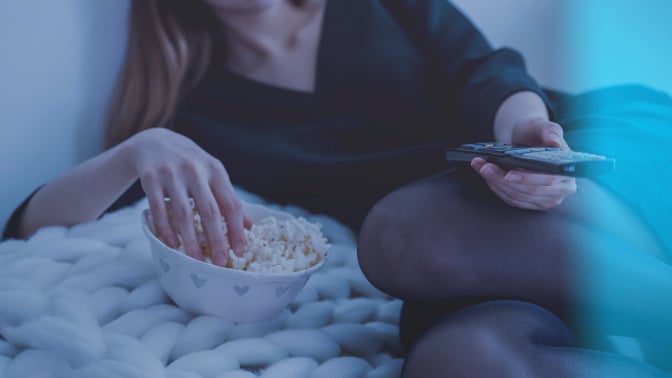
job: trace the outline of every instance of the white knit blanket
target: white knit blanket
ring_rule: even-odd
[[[0,378],[67,378],[71,377],[176,378],[295,378],[310,377],[359,378],[398,377],[403,363],[397,327],[401,303],[375,289],[364,277],[357,263],[355,234],[331,218],[312,215],[298,208],[271,206],[322,224],[324,233],[333,246],[325,266],[313,275],[297,298],[280,314],[269,320],[253,323],[233,323],[219,318],[188,313],[173,304],[161,288],[152,267],[149,245],[140,227],[140,213],[147,205],[145,200],[136,205],[110,214],[97,221],[69,229],[56,227],[43,229],[27,241],[10,240],[0,244]],[[264,202],[250,194],[241,193],[242,199],[251,202]]]

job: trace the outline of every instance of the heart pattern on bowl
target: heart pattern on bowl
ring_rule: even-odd
[[[170,265],[163,260],[164,259],[159,259],[159,264],[160,262],[161,269],[164,273],[168,273],[170,270]]]
[[[192,272],[190,276],[192,281],[196,288],[200,288],[204,286],[207,282],[207,280],[208,279],[199,277],[197,274]]]
[[[250,287],[246,285],[242,286],[235,285],[234,284],[233,289],[239,296],[241,296],[247,293],[247,292],[250,288]]]

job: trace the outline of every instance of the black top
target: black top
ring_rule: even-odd
[[[311,93],[296,91],[264,84],[238,75],[225,68],[223,40],[216,48],[211,68],[198,87],[187,96],[179,112],[177,131],[189,136],[204,149],[223,162],[234,184],[274,202],[295,204],[315,212],[326,213],[357,229],[368,209],[385,194],[402,185],[446,169],[442,148],[447,145],[493,139],[493,119],[499,104],[515,91],[528,90],[544,95],[534,80],[527,75],[521,55],[510,49],[493,50],[480,33],[455,7],[445,0],[328,0],[319,47],[315,90]],[[140,198],[144,194],[137,185],[112,208],[117,208]]]

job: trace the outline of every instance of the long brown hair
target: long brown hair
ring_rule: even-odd
[[[206,4],[201,1],[167,0],[132,0],[129,17],[130,27],[128,45],[125,61],[111,105],[109,109],[106,134],[106,146],[111,147],[123,141],[132,135],[142,130],[153,127],[171,127],[176,109],[184,93],[190,89],[201,79],[209,65],[212,46],[212,34],[216,19]]]
[[[129,41],[125,61],[108,114],[105,145],[111,147],[125,140],[139,131],[153,127],[172,127],[174,116],[184,94],[194,87],[203,76],[209,65],[212,54],[213,36],[220,22],[205,1],[197,0],[131,0]],[[309,0],[289,0],[294,6],[304,6]]]

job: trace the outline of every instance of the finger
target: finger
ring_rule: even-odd
[[[537,184],[516,183],[512,183],[505,180],[503,181],[499,181],[498,184],[505,186],[524,194],[541,197],[545,196],[548,197],[567,196],[574,193],[576,190],[576,180],[573,178],[566,177],[568,178],[562,178],[549,185]]]
[[[180,245],[178,239],[170,223],[170,219],[164,198],[164,191],[154,176],[148,175],[141,179],[141,185],[147,197],[150,211],[157,236],[167,244],[170,248],[176,248]]]
[[[481,166],[478,172],[486,181],[491,181],[495,180],[499,181],[503,181],[507,171],[500,167],[495,164],[487,162]]]
[[[564,176],[543,174],[520,170],[507,170],[492,163],[487,163],[482,165],[479,171],[482,177],[491,182],[497,182],[503,185],[508,185],[519,189],[524,192],[535,193],[539,188],[559,186],[573,179]]]
[[[212,260],[216,265],[227,266],[229,245],[225,231],[221,213],[218,205],[207,183],[203,182],[191,191],[197,208],[210,250]]]
[[[508,173],[504,170],[494,164],[488,163],[482,167],[481,171],[479,172],[486,181],[491,190],[507,203],[514,206],[528,209],[543,210],[559,205],[567,196],[575,192],[576,188],[576,184],[574,178],[562,177],[558,176],[559,181],[550,186],[519,184],[507,182],[504,178]]]
[[[565,190],[551,190],[547,187],[541,187],[533,188],[531,192],[526,192],[510,186],[505,185],[493,184],[492,187],[496,188],[498,193],[506,195],[510,202],[518,204],[526,204],[525,208],[540,210],[545,210],[556,206],[563,202],[566,197],[570,194],[572,194]]]
[[[557,147],[565,150],[569,150],[569,147],[564,138],[564,132],[562,127],[557,123],[548,121],[544,124],[544,128],[542,133],[543,137],[543,142],[545,146]]]
[[[189,201],[186,189],[172,180],[168,187],[168,190],[171,200],[172,213],[174,224],[181,236],[185,251],[188,255],[199,260],[205,259],[202,252],[197,238],[194,221],[193,210]]]
[[[253,224],[253,223],[251,219],[245,215],[244,216],[243,221],[243,225],[245,229],[250,230]]]
[[[504,176],[504,180],[509,183],[537,186],[551,186],[561,184],[570,180],[571,178],[564,176],[531,172],[517,169],[514,169],[507,172]]]
[[[485,159],[478,157],[475,158],[473,158],[470,163],[471,167],[477,172],[480,173],[481,168],[488,162]]]
[[[576,182],[572,178],[557,185],[551,186],[539,186],[510,184],[505,182],[493,181],[489,183],[490,187],[496,189],[498,194],[504,194],[511,202],[520,203],[525,203],[532,206],[526,206],[526,208],[532,208],[540,210],[545,210],[557,206],[563,202],[565,198],[572,194],[576,191]]]
[[[496,195],[504,202],[508,205],[523,209],[532,210],[540,210],[537,204],[520,197],[512,194],[507,188],[499,185],[495,185],[488,183],[488,185],[493,193]]]
[[[534,195],[529,195],[518,191],[509,187],[495,184],[490,186],[492,191],[506,203],[509,205],[528,210],[543,211],[560,205],[566,197],[565,195],[550,195],[546,196]]]
[[[531,201],[554,202],[559,198],[564,198],[572,194],[576,191],[576,181],[572,178],[561,178],[559,181],[555,182],[551,185],[535,185],[516,183],[512,183],[505,180],[492,180],[490,184],[499,186],[516,196],[522,196],[529,197]]]
[[[485,180],[492,191],[506,203],[512,206],[532,210],[545,210],[559,205],[565,198],[576,190],[575,179],[558,176],[553,177],[554,184],[549,186],[539,185],[519,184],[507,182],[505,178],[508,172],[495,164],[489,163],[483,164],[478,172]],[[527,175],[542,176],[552,176],[539,174],[522,172]],[[472,161],[472,164],[477,166],[483,162]],[[539,179],[543,181],[549,180],[546,178]]]
[[[230,244],[234,252],[238,256],[242,256],[245,246],[244,219],[241,202],[239,200],[227,175],[223,174],[218,177],[214,177],[210,185],[211,190],[218,204],[221,214],[225,218],[227,225],[228,236]]]

